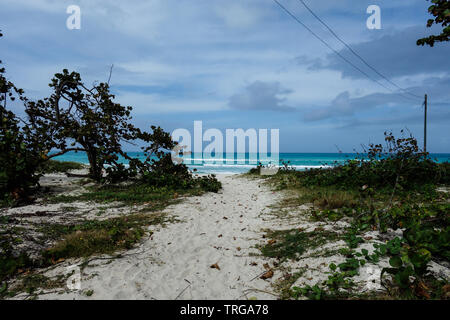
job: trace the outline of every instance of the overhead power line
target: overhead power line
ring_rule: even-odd
[[[315,37],[327,47],[331,50],[343,60],[370,80],[376,83],[389,91],[390,91],[407,99],[414,99],[399,93],[398,93],[393,90],[377,80],[373,78],[367,73],[346,58],[339,52],[330,45],[305,24],[296,16],[291,12],[277,0],[272,0],[281,8],[298,23],[304,27],[307,30]]]
[[[412,93],[401,87],[389,79],[380,72],[370,64],[359,54],[349,45],[340,37],[336,34],[336,32],[307,5],[304,0],[297,0],[300,1],[307,10],[323,25],[329,30],[331,34],[347,48],[352,53],[357,57],[368,67],[378,75],[389,83],[405,93],[410,95],[416,98],[422,99],[422,97]]]

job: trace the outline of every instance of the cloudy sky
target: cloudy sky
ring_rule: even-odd
[[[379,142],[385,130],[399,131],[407,127],[422,143],[423,131],[423,111],[421,99],[409,97],[382,79],[355,57],[338,41],[296,0],[278,0],[346,59],[391,90],[385,88],[370,80],[345,62],[284,12],[271,0],[113,0],[105,1],[83,0],[0,0],[0,28],[5,35],[0,41],[0,57],[6,66],[8,76],[32,98],[41,98],[49,95],[48,84],[53,74],[65,68],[80,72],[86,83],[108,80],[110,66],[114,64],[111,86],[119,102],[133,107],[134,122],[143,129],[155,123],[171,131],[177,128],[192,129],[194,120],[202,120],[204,128],[280,128],[280,152],[336,152],[337,148],[348,153],[362,143]],[[305,0],[316,13],[332,27],[337,34],[381,73],[401,87],[419,96],[429,94],[429,152],[450,152],[450,43],[438,44],[433,48],[416,46],[416,40],[434,31],[426,28],[428,2],[424,0]],[[369,30],[366,25],[368,5],[380,5],[382,30]],[[66,29],[68,5],[78,5],[81,9],[81,30]],[[15,111],[21,113],[19,105]]]

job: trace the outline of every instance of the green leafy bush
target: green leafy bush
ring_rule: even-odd
[[[41,172],[46,173],[50,173],[67,172],[71,170],[83,169],[86,168],[84,165],[76,162],[63,161],[51,160],[47,160],[42,166]]]
[[[378,190],[391,190],[396,187],[399,191],[421,189],[423,185],[430,184],[445,183],[449,181],[449,164],[439,164],[430,159],[428,154],[420,151],[417,144],[417,140],[412,137],[395,139],[392,133],[385,133],[385,137],[386,147],[379,144],[370,144],[367,153],[367,159],[362,154],[360,159],[348,160],[342,165],[337,164],[331,168],[326,168],[312,169],[302,172],[297,172],[296,174],[301,184],[306,186],[310,185],[323,186],[335,186],[344,189],[357,189],[363,187],[375,188]]]
[[[19,124],[19,120],[13,112],[7,110],[7,102],[18,99],[24,102],[28,101],[27,100],[22,89],[17,88],[14,84],[5,78],[5,68],[0,68],[0,161],[1,165],[0,170],[0,205],[11,204],[26,199],[30,192],[30,188],[37,183],[39,176],[36,171],[43,159],[42,154],[43,142],[28,129],[24,130]]]
[[[217,193],[222,187],[222,186],[221,182],[217,180],[216,176],[212,174],[212,175],[203,176],[194,178],[194,183],[198,185],[202,190],[209,192],[213,192]]]
[[[37,183],[39,176],[36,172],[37,168],[42,161],[40,158],[37,150],[30,148],[26,138],[20,130],[14,114],[6,110],[0,106],[0,163],[2,164],[0,168],[0,196],[3,202],[12,202],[21,200],[27,197],[30,192],[30,188]]]

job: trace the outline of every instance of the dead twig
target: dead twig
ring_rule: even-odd
[[[189,285],[182,290],[177,296],[174,300],[176,300],[188,289],[191,285],[191,284],[188,280],[184,279],[185,281],[189,283]]]
[[[248,281],[250,282],[257,278],[261,276],[267,272],[267,270],[264,271],[256,276],[250,280]]]
[[[264,290],[255,288],[252,288],[244,290],[245,294],[246,294],[253,291],[255,292],[259,292],[266,293],[272,295],[276,297],[278,297],[278,295],[272,292],[271,292]]]
[[[114,65],[113,63],[110,68],[109,76],[108,79],[107,83],[109,86],[111,78]]]

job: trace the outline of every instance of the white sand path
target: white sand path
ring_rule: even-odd
[[[170,206],[164,211],[181,221],[169,223],[164,227],[152,225],[153,235],[144,241],[136,248],[126,252],[126,256],[117,259],[92,261],[82,272],[81,290],[40,295],[38,299],[247,299],[251,298],[264,299],[277,299],[269,293],[274,291],[270,284],[276,277],[264,281],[258,276],[265,271],[263,264],[269,261],[260,256],[254,245],[262,243],[263,228],[274,227],[266,214],[271,210],[267,207],[280,199],[281,195],[273,192],[258,179],[224,175],[219,177],[224,187],[220,193],[209,193],[202,196],[186,198],[182,203]],[[65,262],[53,270],[49,274],[63,273],[69,262]],[[93,289],[93,294],[88,297],[85,293]],[[221,270],[210,267],[217,263]],[[80,260],[71,263],[82,263]]]

